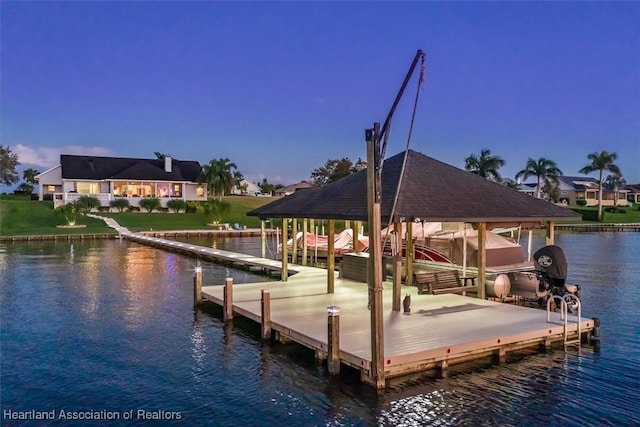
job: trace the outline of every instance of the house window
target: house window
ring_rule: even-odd
[[[48,192],[52,193],[55,192],[56,189],[54,185],[49,185],[47,188]]]
[[[114,183],[114,187],[113,194],[116,196],[123,197],[127,196],[127,182],[119,181],[115,181]]]
[[[162,198],[166,197],[170,197],[170,184],[165,182],[162,182],[157,184],[157,193],[158,197],[162,197]]]
[[[178,184],[174,183],[173,185],[172,183],[172,191],[171,196],[174,197],[182,197],[182,184]]]
[[[98,183],[92,183],[78,182],[76,187],[76,191],[79,193],[84,194],[98,194],[100,191],[100,187]]]
[[[203,198],[205,194],[205,190],[204,186],[198,186],[196,189],[196,196],[199,198]]]

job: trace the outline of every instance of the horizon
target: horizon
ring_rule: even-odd
[[[565,176],[583,176],[577,171],[588,164],[587,154],[604,150],[618,153],[617,162],[628,184],[640,183],[640,40],[640,2],[520,3],[265,2],[98,2],[3,2],[0,6],[2,143],[19,156],[21,172],[29,166],[43,172],[59,163],[59,154],[154,158],[155,151],[204,164],[215,158],[229,158],[248,181],[288,185],[307,179],[330,159],[366,159],[364,129],[384,120],[417,49],[426,51],[426,71],[409,148],[464,170],[464,159],[486,147],[506,161],[500,172],[503,178],[514,178],[530,158],[544,157],[555,161]],[[386,158],[405,149],[419,70],[414,75],[394,116]]]

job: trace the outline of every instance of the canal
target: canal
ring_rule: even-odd
[[[557,233],[555,242],[565,250],[569,264],[569,282],[582,284],[584,315],[602,318],[603,338],[600,354],[589,348],[532,355],[494,367],[480,365],[452,371],[447,379],[422,378],[399,384],[381,395],[361,384],[357,376],[346,375],[331,380],[323,366],[314,364],[312,355],[295,346],[262,345],[252,324],[236,319],[231,327],[223,325],[217,314],[192,307],[192,277],[195,264],[190,258],[122,241],[96,241],[0,243],[0,365],[2,425],[162,425],[221,426],[302,425],[632,425],[640,423],[640,375],[637,370],[640,351],[640,261],[640,233]],[[215,264],[204,264],[205,284],[223,283],[225,277],[233,277],[236,284],[270,279]],[[199,243],[239,252],[259,254],[258,239],[224,239]],[[11,419],[6,417],[46,415],[53,411],[56,419],[43,422]],[[543,246],[542,236],[534,236],[533,249]],[[106,418],[101,420],[73,420],[69,416]]]

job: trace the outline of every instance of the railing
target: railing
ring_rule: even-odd
[[[108,206],[110,201],[112,200],[112,195],[108,193],[95,193],[91,194],[77,193],[54,193],[53,198],[54,204],[54,208],[64,204],[72,203],[76,201],[81,197],[86,196],[94,197],[98,199],[103,206]]]
[[[551,304],[552,300],[558,307],[557,300],[561,301],[559,305],[561,318],[564,322],[564,345],[576,344],[580,347],[581,339],[581,303],[578,297],[573,294],[568,293],[563,296],[553,295],[547,301],[547,322],[550,323],[551,309]],[[577,311],[577,339],[569,341],[568,338],[568,305],[567,300],[575,300]]]

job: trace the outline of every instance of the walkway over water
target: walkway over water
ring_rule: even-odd
[[[408,314],[391,310],[392,284],[385,281],[383,295],[385,302],[383,328],[384,332],[385,378],[392,378],[436,368],[443,370],[450,364],[492,356],[499,362],[505,361],[508,352],[530,347],[545,348],[556,342],[579,339],[581,334],[590,334],[594,327],[594,319],[581,319],[578,326],[578,316],[568,316],[567,327],[558,313],[550,313],[549,322],[546,311],[452,294],[438,295],[418,295],[416,287],[402,286],[402,293],[411,297],[411,310]],[[265,282],[233,285],[232,312],[262,324],[262,290],[268,290],[270,295],[270,328],[280,338],[287,338],[314,350],[319,359],[325,358],[328,350],[327,306],[340,306],[339,358],[341,363],[360,370],[363,381],[367,379],[371,366],[370,312],[368,308],[368,284],[335,276],[335,293],[327,293],[327,270],[293,264],[289,264],[291,272],[297,272],[285,282]],[[280,270],[282,264],[278,261],[137,234],[121,227],[117,230],[126,239],[197,257],[205,256],[242,265],[248,265],[273,270]],[[224,307],[225,286],[218,285],[202,287],[202,297]],[[114,227],[120,227],[112,220],[106,222]]]

